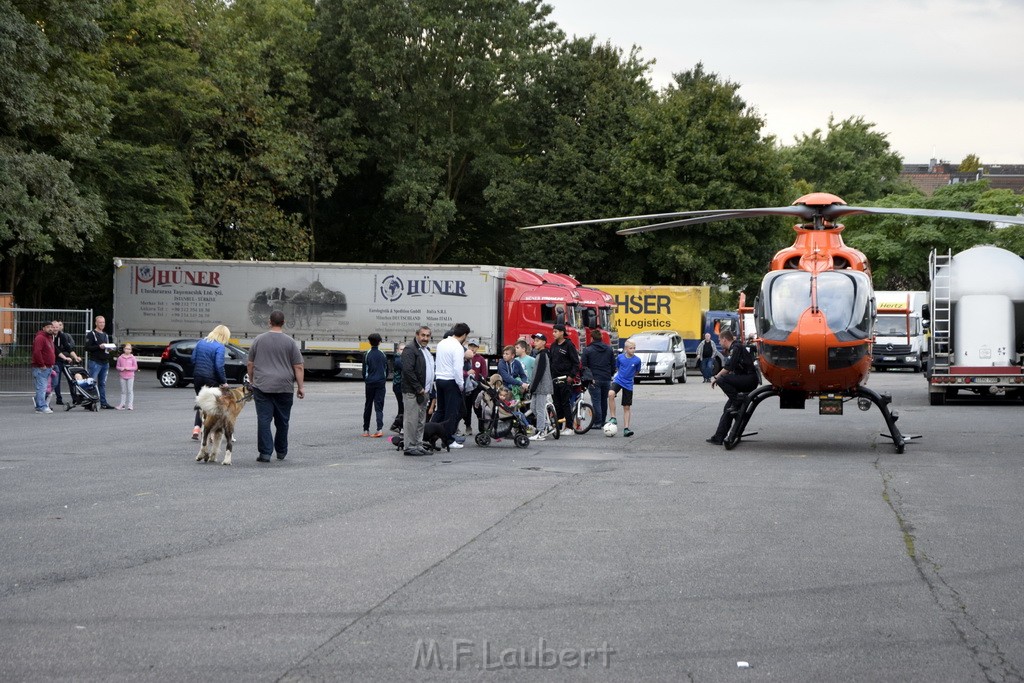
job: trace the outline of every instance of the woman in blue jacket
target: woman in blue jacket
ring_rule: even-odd
[[[192,354],[193,370],[193,380],[196,396],[204,386],[214,387],[218,386],[227,387],[227,381],[224,369],[225,355],[225,345],[230,338],[230,329],[223,325],[217,325],[206,338],[199,341],[194,349]],[[201,411],[196,409],[192,439],[196,440],[200,438],[202,423]]]

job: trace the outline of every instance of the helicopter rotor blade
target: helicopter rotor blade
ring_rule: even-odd
[[[538,225],[519,227],[518,230],[531,230],[551,228],[572,227],[610,223],[618,223],[639,220],[651,220],[671,218],[676,218],[684,215],[695,214],[703,214],[716,213],[721,211],[719,208],[712,210],[707,210],[691,212],[673,212],[653,214],[604,218],[572,221],[561,222]]]
[[[848,215],[901,215],[921,217],[942,218],[1007,223],[1024,225],[1024,216],[1011,216],[983,213],[946,210],[903,208],[871,207],[857,207],[833,205],[823,209],[822,214],[828,221]]]
[[[799,205],[798,206],[772,207],[745,209],[713,209],[675,212],[582,220],[521,227],[518,230],[528,230],[579,226],[661,219],[677,219],[706,218],[706,220],[679,224],[693,224],[734,218],[755,217],[773,215],[792,216],[811,221],[818,212],[814,207]],[[655,229],[663,229],[675,226],[673,222],[626,229],[630,232],[621,232],[618,234],[630,234]]]
[[[617,235],[628,235],[683,226],[704,224],[712,222],[744,218],[753,218],[769,216],[791,216],[806,220],[813,220],[818,212],[815,207],[802,206],[773,207],[750,209],[720,210],[713,213],[705,212],[703,216],[698,212],[686,212],[688,218],[649,225],[621,229],[617,231]]]

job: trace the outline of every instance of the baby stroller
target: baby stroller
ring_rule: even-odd
[[[74,407],[79,406],[86,410],[98,412],[100,399],[98,389],[94,381],[83,367],[72,365],[65,365],[63,370],[71,389],[70,400],[65,403],[65,410],[69,411]],[[75,380],[76,375],[80,376],[82,380]]]
[[[485,447],[489,445],[493,439],[512,438],[516,447],[527,448],[530,444],[529,435],[526,427],[522,422],[511,410],[503,404],[497,391],[502,385],[500,376],[494,375],[489,382],[485,382],[480,385],[481,390],[476,402],[480,409],[480,418],[484,429],[475,436],[475,441],[478,446]]]

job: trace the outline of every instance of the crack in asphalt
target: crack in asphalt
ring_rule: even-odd
[[[510,523],[517,523],[517,517],[521,518],[524,511],[538,506],[543,507],[545,498],[557,489],[577,482],[583,475],[575,474],[565,478],[562,478],[512,509],[492,524],[479,532],[459,546],[397,587],[387,595],[354,618],[317,647],[291,666],[280,676],[276,679],[277,683],[299,681],[320,680],[320,676],[310,672],[309,667],[316,661],[325,657],[337,649],[339,640],[343,636],[351,629],[359,625],[412,585],[469,548],[501,526]]]
[[[893,473],[882,467],[877,458],[873,464],[882,478],[882,497],[893,513],[899,525],[906,551],[920,577],[928,589],[935,603],[949,622],[960,640],[986,679],[992,683],[1010,681],[1024,681],[1024,675],[1009,661],[996,640],[978,625],[976,618],[969,612],[966,601],[960,593],[942,574],[940,565],[930,558],[921,547],[915,534],[915,529],[904,509],[900,492],[892,485]]]

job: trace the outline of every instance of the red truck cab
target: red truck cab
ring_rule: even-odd
[[[504,345],[511,345],[521,339],[528,339],[537,332],[546,333],[550,345],[552,326],[558,322],[565,322],[567,335],[579,348],[580,336],[577,326],[579,298],[574,291],[562,286],[546,282],[542,276],[530,270],[511,267],[505,274],[503,329],[501,336]],[[500,357],[500,349],[496,355]]]

